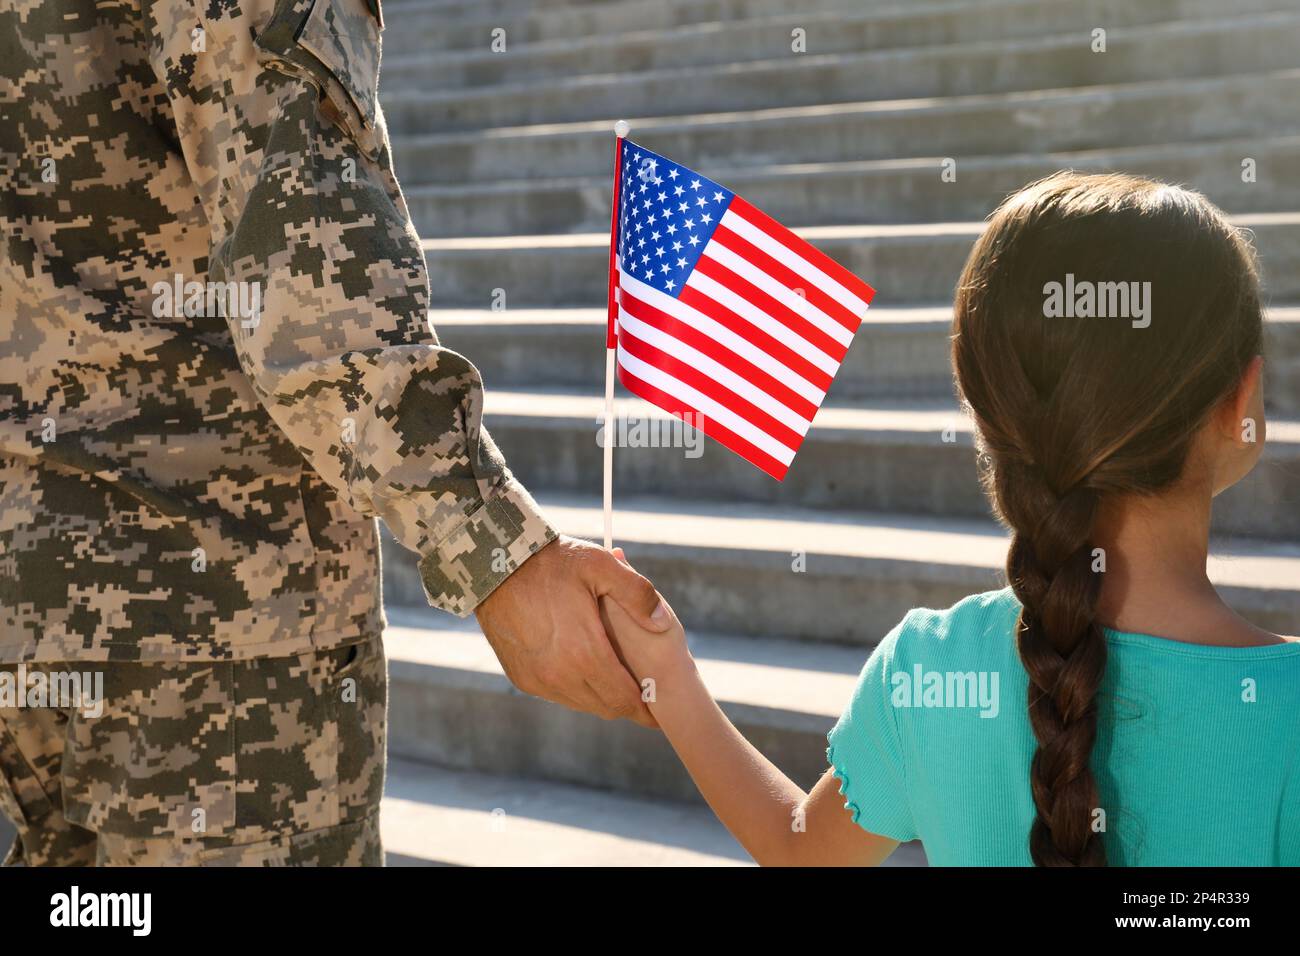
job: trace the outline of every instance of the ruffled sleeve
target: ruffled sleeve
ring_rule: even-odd
[[[898,660],[899,640],[906,630],[910,613],[878,645],[863,668],[851,700],[828,737],[828,757],[855,822],[871,833],[905,842],[917,838],[908,795],[905,753],[900,737],[896,710],[891,703],[891,677],[902,665]]]

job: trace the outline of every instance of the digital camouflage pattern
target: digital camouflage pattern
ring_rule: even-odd
[[[0,807],[19,829],[7,863],[37,865],[375,865],[383,863],[378,818],[384,775],[386,671],[381,640],[375,637],[365,642],[271,660],[188,663],[171,662],[117,663],[104,668],[104,705],[92,709],[0,707]]]
[[[339,645],[378,632],[382,625],[375,515],[418,555],[429,602],[463,616],[554,533],[526,492],[514,481],[482,423],[482,381],[469,360],[440,346],[427,321],[427,273],[394,171],[378,99],[379,0],[9,0],[0,11],[0,540],[0,661],[248,659]]]

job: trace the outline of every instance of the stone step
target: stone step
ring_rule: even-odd
[[[1289,99],[1300,81],[1300,70],[1021,93],[955,96],[934,100],[876,101],[637,120],[631,136],[700,170],[898,158],[901,144],[924,143],[933,154],[968,159],[1005,153],[1009,146],[1033,154],[1218,139],[1266,137],[1300,132],[1300,118]],[[611,125],[599,121],[393,137],[395,164],[405,185],[476,183],[557,177],[608,177],[612,166]]]
[[[422,240],[433,300],[440,307],[526,307],[595,304],[606,300],[609,233],[605,231],[568,235],[516,235]],[[796,230],[801,236],[877,288],[877,306],[930,304],[951,299],[954,285],[983,223],[971,221],[814,227]],[[1235,223],[1254,230],[1267,289],[1273,301],[1300,301],[1300,212],[1250,214],[1233,217]]]
[[[489,392],[499,389],[565,389],[603,395],[606,311],[600,308],[540,309],[512,308],[503,311],[439,309],[429,312],[430,321],[444,344],[470,358],[481,372]],[[953,394],[947,340],[951,318],[950,305],[906,307],[873,306],[869,313],[872,340],[870,348],[851,348],[831,388],[831,398],[848,402],[871,399],[944,398]],[[1296,310],[1295,353],[1300,364],[1300,309]],[[1289,381],[1287,376],[1270,376],[1269,383]]]
[[[384,83],[402,87],[414,78],[437,89],[456,89],[597,73],[629,73],[788,57],[798,48],[806,53],[829,54],[920,47],[982,40],[1013,39],[1076,31],[1088,34],[1100,24],[1109,29],[1223,15],[1222,0],[1151,0],[1137,5],[1126,0],[1094,0],[1085,11],[1070,0],[951,0],[902,8],[778,11],[775,17],[749,14],[743,19],[598,33],[590,22],[584,30],[541,42],[527,42],[532,17],[507,14],[450,25],[402,17],[401,29],[388,34],[398,42],[385,42]],[[1236,0],[1235,15],[1297,8],[1296,0]],[[610,12],[610,7],[592,7],[588,13]]]
[[[789,226],[898,222],[930,222],[948,217],[977,219],[989,213],[1009,192],[1066,167],[1084,172],[1122,171],[1186,185],[1203,192],[1227,211],[1241,213],[1300,208],[1300,135],[1277,137],[1169,144],[1042,154],[950,159],[941,156],[732,168],[723,163],[701,171]],[[454,185],[413,185],[404,190],[418,231],[422,237],[486,236],[516,233],[571,233],[598,230],[610,220],[611,174]],[[657,151],[659,146],[651,135],[637,142]],[[1244,177],[1242,163],[1253,159],[1252,176]]]
[[[693,803],[663,800],[505,774],[446,769],[399,759],[390,760],[381,815],[381,830],[388,866],[752,866],[750,858],[706,807]],[[516,735],[518,728],[503,728],[507,736]],[[460,735],[464,728],[455,726],[450,733]]]
[[[604,721],[521,693],[510,685],[488,643],[472,620],[464,623],[438,611],[389,607],[385,641],[390,667],[390,751],[397,756],[463,769],[503,768],[512,773],[681,799],[698,799],[697,791],[663,735],[627,722]],[[706,683],[725,711],[747,737],[799,785],[810,788],[826,769],[826,735],[849,700],[867,654],[866,650],[800,642],[691,633],[691,645]]]
[[[703,805],[699,794],[663,735],[624,721],[604,721],[525,694],[512,687],[477,626],[435,611],[392,608],[384,640],[390,671],[389,748],[392,755],[383,816],[385,845],[410,858],[465,862],[446,853],[477,852],[472,844],[505,830],[531,845],[539,822],[596,832],[606,842],[616,836],[649,846],[611,846],[620,856],[688,851],[747,862],[748,857]],[[850,697],[867,654],[860,650],[693,633],[689,638],[703,678],[725,712],[750,741],[802,787],[811,787],[826,770],[826,735]],[[919,844],[907,844],[891,856],[890,865],[925,865]],[[529,845],[518,857],[501,863],[534,862],[544,847]],[[626,826],[620,811],[635,809],[639,826]],[[398,838],[419,839],[419,847],[389,841],[389,827]],[[571,832],[574,841],[597,835]]]
[[[615,456],[615,486],[624,494],[755,502],[825,509],[985,518],[990,510],[978,482],[971,424],[953,402],[886,403],[869,406],[829,404],[821,408],[785,481],[777,482],[700,432],[687,433],[681,422],[636,397],[618,398],[615,413],[622,421]],[[601,448],[598,442],[604,404],[602,395],[488,390],[485,407],[488,427],[513,470],[529,488],[579,493],[593,488],[592,477],[601,473]],[[1250,476],[1215,500],[1214,530],[1217,535],[1300,540],[1300,422],[1270,420],[1264,457]]]
[[[569,309],[431,310],[429,319],[445,345],[471,358],[482,374],[490,394],[494,390],[556,389],[603,395],[605,310],[601,308],[573,308]],[[953,395],[949,356],[950,306],[874,307],[868,313],[870,338],[849,351],[830,391],[828,400],[848,403],[875,400],[944,399]],[[1264,381],[1270,415],[1300,419],[1300,306],[1271,308],[1266,325],[1268,370]]]
[[[947,607],[967,595],[1002,586],[1007,538],[991,520],[843,511],[836,513],[768,504],[699,501],[625,495],[615,486],[614,537],[626,550],[630,561],[659,587],[690,627],[719,633],[871,646],[913,607]],[[1207,570],[1227,602],[1259,626],[1284,634],[1300,634],[1300,544],[1251,540],[1216,545]],[[553,524],[563,532],[600,541],[603,524],[599,499],[584,496],[543,493],[537,495]],[[425,603],[412,556],[386,537],[384,548],[386,603],[419,607]],[[600,473],[594,469],[590,477],[591,495],[599,495]]]
[[[558,10],[567,7],[581,7],[598,8],[609,5],[614,0],[387,0],[383,4],[385,19],[390,12],[400,15],[402,22],[415,15],[428,14],[444,20],[462,20],[477,14],[510,14],[519,15],[534,11]]]
[[[550,0],[522,3],[506,0],[467,0],[452,7],[423,3],[383,4],[388,28],[384,36],[384,52],[398,55],[487,48],[495,29],[506,29],[507,50],[518,50],[521,46],[590,36],[621,37],[644,31],[664,31],[687,26],[706,26],[722,22],[734,25],[757,19],[773,18],[790,13],[788,0],[657,0],[653,4],[638,0],[619,0],[615,2]],[[895,0],[810,0],[802,6],[810,18],[827,12],[875,10],[900,16],[923,5]],[[953,5],[949,0],[924,3],[924,10],[939,11]],[[1291,0],[1278,0],[1274,7],[1280,9]],[[401,29],[391,29],[392,24],[400,24]]]
[[[392,131],[397,134],[608,118],[654,116],[669,102],[677,113],[752,109],[878,99],[1000,92],[1233,74],[1247,64],[1255,71],[1292,68],[1300,31],[1300,14],[1285,12],[1218,19],[1177,21],[1156,26],[1111,30],[1104,53],[1091,52],[1091,37],[1085,30],[1044,38],[987,41],[911,49],[845,54],[793,54],[771,60],[624,74],[598,74],[464,90],[441,90],[433,83],[398,76],[399,84],[388,83],[383,105]]]
[[[388,866],[644,866],[703,867],[752,865],[752,860],[707,808],[694,801],[669,800],[527,777],[490,768],[490,773],[439,767],[397,758],[390,761],[380,823]],[[926,866],[925,854],[918,843],[901,845],[883,866]],[[512,735],[519,729],[510,726],[504,732]]]

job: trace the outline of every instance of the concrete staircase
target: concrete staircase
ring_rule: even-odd
[[[1213,575],[1227,596],[1263,627],[1300,632],[1300,114],[1295,109],[1300,0],[1155,0],[951,0],[897,4],[883,0],[812,0],[796,12],[783,0],[389,0],[381,88],[398,170],[426,249],[438,334],[480,366],[488,389],[487,422],[511,465],[565,532],[598,538],[603,317],[613,119],[630,119],[633,138],[718,180],[793,227],[879,288],[875,305],[785,483],[777,484],[712,442],[693,460],[679,448],[620,448],[616,453],[616,538],[683,615],[708,684],[744,733],[803,785],[823,772],[825,738],[872,646],[911,606],[944,606],[971,592],[999,586],[1005,543],[975,485],[970,430],[953,402],[945,347],[952,287],[982,219],[1009,190],[1058,168],[1121,169],[1184,182],[1203,191],[1256,233],[1272,307],[1268,322],[1270,446],[1255,475],[1220,499]],[[746,858],[706,812],[664,740],[631,724],[610,724],[539,702],[512,689],[474,626],[425,609],[410,557],[387,542],[384,555],[393,695],[387,840],[394,862],[731,864]],[[645,403],[624,399],[621,412],[660,419]],[[1243,159],[1256,160],[1257,182],[1242,182]],[[956,182],[940,179],[944,158],[956,159]],[[490,52],[494,29],[504,29],[507,52]],[[905,847],[895,862],[924,862],[917,847]],[[1106,53],[1090,50],[1096,28],[1106,30]],[[806,53],[791,52],[792,30],[806,37]]]

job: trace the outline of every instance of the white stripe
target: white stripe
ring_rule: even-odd
[[[813,344],[736,293],[696,269],[691,272],[686,284],[719,303],[785,345],[823,371],[832,376],[838,371],[839,363]]]
[[[620,286],[626,287],[631,295],[691,327],[762,370],[813,404],[820,407],[826,392],[786,366],[770,354],[696,309],[626,273],[620,272]]]
[[[793,459],[795,452],[745,419],[688,385],[620,349],[618,353],[619,364],[634,376],[681,401],[754,445],[787,466]]]
[[[805,278],[843,305],[860,318],[865,315],[869,304],[819,268],[767,234],[729,208],[720,221],[720,225],[725,226]]]
[[[621,309],[619,320],[622,328],[638,339],[678,359],[727,388],[803,437],[812,423],[770,395],[693,347],[636,318]]]
[[[847,346],[852,342],[853,333],[813,304],[755,265],[724,245],[715,237],[704,247],[703,254],[757,287],[843,345]]]

